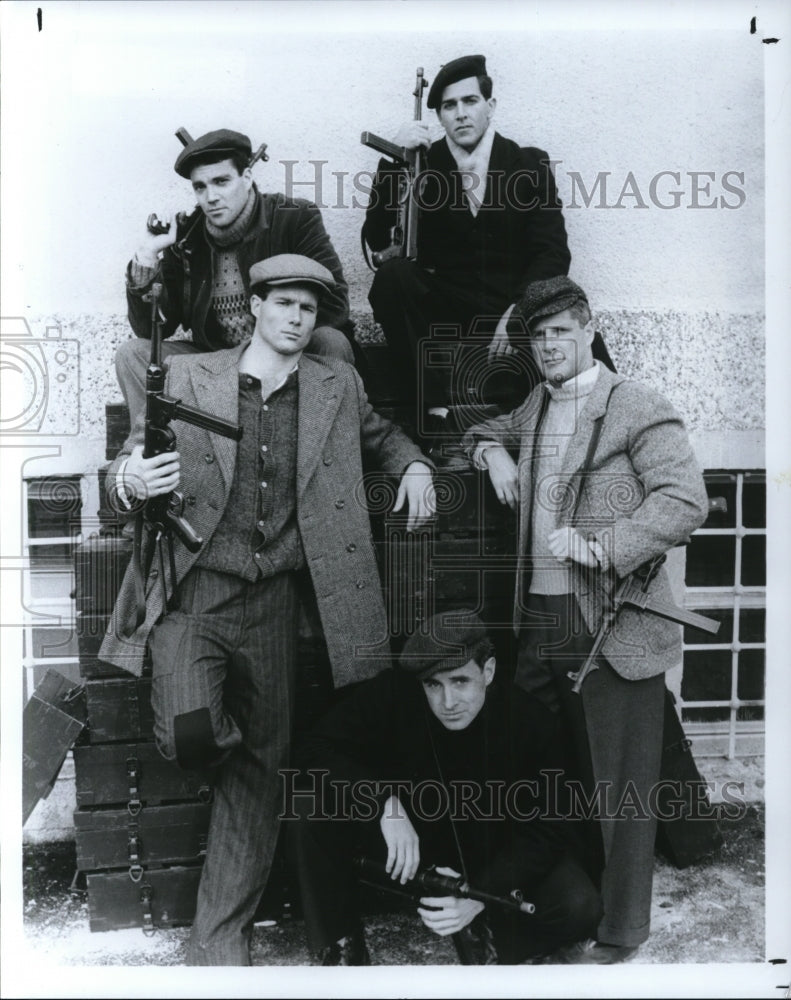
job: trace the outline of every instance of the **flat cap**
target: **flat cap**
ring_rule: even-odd
[[[427,99],[427,107],[434,110],[438,108],[441,102],[443,92],[446,87],[463,79],[487,75],[484,55],[468,55],[453,60],[443,65],[438,72],[430,87]]]
[[[249,273],[251,287],[264,283],[271,285],[298,284],[316,285],[323,292],[329,292],[335,285],[335,280],[331,272],[321,264],[307,256],[294,254],[278,254],[265,259],[251,266]]]
[[[406,641],[398,660],[398,665],[404,672],[416,675],[421,680],[439,672],[464,666],[471,659],[474,648],[487,634],[484,624],[472,610],[461,609],[436,615],[428,621],[428,634],[414,634]]]
[[[570,308],[578,302],[589,302],[583,289],[565,275],[530,283],[525,289],[512,314],[513,318],[522,318],[529,329],[532,323],[538,319],[558,314]]]
[[[252,147],[249,137],[236,131],[224,129],[207,132],[184,147],[175,162],[174,169],[182,177],[189,179],[191,170],[195,165],[194,160],[207,153],[217,153],[229,156],[235,153],[244,153],[248,159],[252,157]]]

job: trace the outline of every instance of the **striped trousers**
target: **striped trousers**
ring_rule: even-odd
[[[152,701],[155,718],[155,734],[161,753],[187,767],[210,767],[214,773],[214,798],[206,854],[188,952],[189,965],[250,965],[249,942],[255,910],[268,878],[278,834],[281,790],[279,772],[288,762],[295,682],[299,612],[298,574],[284,573],[254,583],[229,575],[195,567],[179,586],[179,608],[168,613],[153,631],[150,641],[153,669]]]

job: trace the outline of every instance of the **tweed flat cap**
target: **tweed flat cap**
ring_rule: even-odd
[[[534,321],[563,312],[579,302],[589,302],[583,289],[565,275],[530,283],[525,289],[512,314],[513,318],[522,318],[529,328]]]
[[[309,257],[295,254],[281,254],[272,256],[254,264],[250,269],[249,274],[251,287],[264,283],[271,285],[298,284],[306,284],[318,286],[321,291],[327,292],[335,286],[335,280],[331,272],[321,264]]]
[[[450,85],[464,79],[486,75],[485,57],[481,55],[470,55],[457,58],[441,67],[430,87],[427,99],[427,108],[435,110],[439,107],[444,89]]]
[[[249,159],[252,154],[251,142],[248,136],[232,130],[221,129],[206,133],[184,147],[175,162],[174,169],[182,177],[189,179],[191,170],[196,159],[206,153],[224,153],[230,155],[241,152]]]
[[[473,611],[465,609],[434,615],[428,622],[428,634],[414,634],[406,641],[398,660],[399,668],[423,680],[439,672],[464,666],[471,659],[474,648],[487,634],[484,624]]]

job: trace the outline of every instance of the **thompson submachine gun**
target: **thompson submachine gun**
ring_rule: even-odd
[[[621,580],[604,615],[592,647],[582,667],[577,671],[568,671],[567,676],[574,681],[572,691],[579,693],[585,679],[592,670],[599,669],[596,660],[607,638],[613,630],[622,607],[629,606],[655,614],[673,621],[716,634],[721,626],[718,621],[681,608],[674,604],[659,599],[648,593],[648,587],[667,556],[663,554],[643,564]]]
[[[143,457],[148,458],[176,449],[176,436],[169,425],[172,420],[180,420],[239,442],[244,429],[235,424],[184,404],[179,400],[164,394],[167,366],[161,360],[161,326],[163,319],[159,303],[162,285],[156,281],[143,299],[151,304],[151,353],[146,375],[146,403]],[[176,535],[191,553],[198,552],[203,542],[183,515],[183,495],[175,491],[147,499],[136,518],[132,560],[135,574],[137,603],[136,629],[145,619],[145,582],[148,578],[155,551],[158,555],[160,584],[163,589],[163,608],[169,608],[166,586],[164,547],[167,547],[171,581],[176,581],[172,535]],[[144,527],[148,527],[148,538],[144,541]]]
[[[361,881],[375,888],[416,899],[424,895],[435,896],[450,896],[477,900],[486,904],[494,905],[528,914],[535,913],[535,905],[524,900],[521,891],[517,889],[503,896],[474,888],[461,876],[456,877],[440,875],[434,869],[425,869],[418,871],[414,877],[403,885],[394,883],[386,871],[385,865],[360,855],[354,860]]]
[[[155,213],[151,213],[148,217],[147,222],[148,231],[153,235],[162,235],[168,232],[169,226],[160,220]],[[252,155],[247,165],[248,169],[253,167],[260,158],[265,163],[269,158],[266,152],[267,147],[267,143],[262,143]],[[193,141],[192,137],[185,127],[181,127],[176,130],[175,134],[185,148]],[[177,218],[178,222],[183,222],[186,217],[183,213],[178,213]]]
[[[394,258],[414,259],[417,255],[418,206],[415,194],[415,182],[423,167],[423,152],[420,146],[412,151],[396,145],[368,131],[361,133],[361,143],[390,158],[397,168],[397,221],[390,231],[390,245],[383,250],[371,253],[371,257],[374,267],[378,267],[387,260]],[[414,121],[422,120],[422,93],[427,84],[422,67],[418,67],[416,77],[416,85],[414,91]]]

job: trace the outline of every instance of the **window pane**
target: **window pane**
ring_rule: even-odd
[[[735,526],[736,494],[735,474],[717,473],[715,474],[706,474],[705,479],[707,493],[710,500],[715,499],[725,500],[726,510],[717,509],[721,504],[710,510],[704,528],[730,528]]]
[[[761,608],[757,609],[742,609],[740,616],[740,624],[739,639],[741,643],[765,642],[765,609]]]
[[[737,721],[747,722],[745,721],[758,722],[764,720],[764,711],[763,707],[757,706],[749,706],[737,709],[736,716]]]
[[[732,608],[703,609],[695,608],[695,612],[720,622],[720,630],[715,634],[709,633],[703,630],[689,626],[684,626],[684,635],[683,639],[685,644],[714,644],[733,643],[733,625],[734,613]]]
[[[742,546],[742,584],[746,586],[766,586],[766,561],[765,557],[766,545],[765,536],[748,536],[743,539]]]
[[[55,657],[59,658],[77,656],[77,645],[76,634],[72,628],[47,627],[34,627],[32,631],[32,654],[34,658],[39,659],[49,657]]]
[[[739,653],[737,693],[739,698],[745,700],[756,700],[764,698],[764,650],[744,650]]]
[[[693,536],[687,550],[686,571],[686,582],[688,586],[698,587],[715,586],[733,586],[735,567],[735,538],[727,536],[698,536]]]
[[[761,474],[745,474],[743,486],[743,526],[753,528],[762,528],[766,526],[766,492],[765,477]]]
[[[730,712],[728,707],[711,708],[698,708],[688,709],[684,708],[682,711],[682,722],[707,722],[728,721]]]
[[[684,655],[684,664],[681,690],[682,700],[687,701],[703,701],[730,700],[731,692],[732,655],[730,651],[686,651]]]

